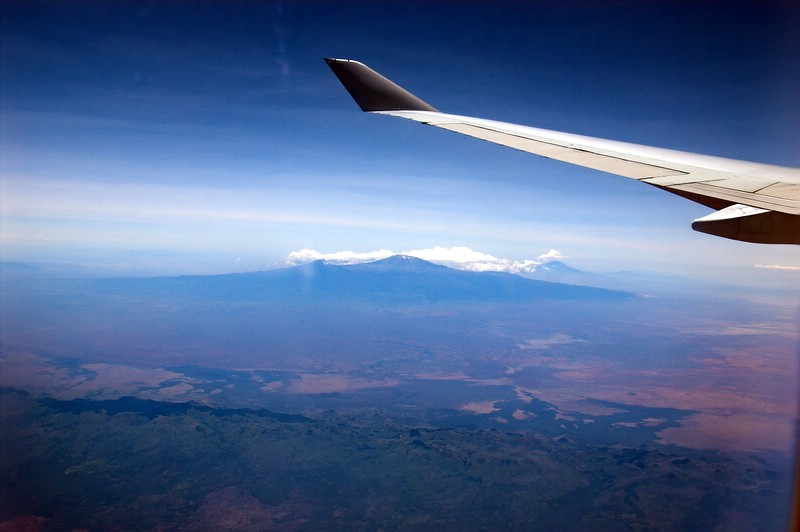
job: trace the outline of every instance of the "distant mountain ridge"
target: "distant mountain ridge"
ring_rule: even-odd
[[[561,261],[552,261],[543,264],[537,267],[537,271],[555,272],[564,273],[587,273],[572,267]]]
[[[619,290],[643,294],[673,297],[678,294],[685,296],[696,296],[703,293],[726,291],[725,285],[676,275],[670,275],[656,272],[640,271],[618,271],[599,273],[574,268],[560,261],[552,261],[539,266],[534,272],[520,274],[528,279]],[[741,294],[742,286],[735,289]]]
[[[132,291],[139,293],[160,293],[193,297],[212,297],[224,300],[278,300],[307,301],[364,300],[388,302],[465,300],[470,301],[527,301],[539,299],[558,300],[617,300],[635,297],[632,293],[627,292],[529,279],[513,274],[498,272],[474,272],[458,270],[409,256],[396,255],[385,259],[352,265],[337,265],[321,260],[282,269],[245,273],[204,276],[190,276],[126,279],[104,279],[95,281],[112,290]]]

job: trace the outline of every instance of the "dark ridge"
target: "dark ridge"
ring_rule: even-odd
[[[144,416],[151,420],[160,416],[173,416],[184,415],[191,410],[208,413],[219,417],[228,416],[255,416],[265,418],[284,423],[312,423],[317,421],[301,415],[278,413],[263,409],[229,408],[218,408],[193,402],[168,402],[143,399],[131,396],[126,396],[118,399],[96,400],[79,398],[70,400],[62,400],[51,398],[43,398],[38,401],[42,404],[59,412],[78,414],[89,412],[105,413],[110,416],[122,413],[132,413]]]
[[[35,266],[24,263],[14,262],[0,261],[0,272],[5,273],[16,273],[23,274],[40,273],[41,269]]]

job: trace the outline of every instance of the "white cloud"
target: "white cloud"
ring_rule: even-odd
[[[563,255],[558,251],[554,249],[550,249],[547,253],[541,255],[536,259],[543,263],[558,260],[562,260],[567,257]]]
[[[438,246],[431,248],[403,251],[398,253],[384,249],[362,253],[350,251],[341,251],[333,253],[322,253],[316,250],[304,249],[290,253],[285,261],[289,265],[296,265],[319,260],[325,260],[332,263],[344,265],[368,262],[385,258],[397,254],[412,256],[431,262],[462,270],[473,271],[494,271],[514,273],[534,272],[538,266],[554,260],[560,260],[566,258],[559,251],[552,249],[534,259],[518,260],[503,259],[462,246],[447,248]]]
[[[291,253],[287,256],[286,263],[289,265],[297,265],[320,260],[325,260],[331,263],[342,265],[362,263],[387,258],[397,253],[385,249],[363,253],[359,253],[351,251],[341,251],[333,253],[323,253],[305,248]]]
[[[800,271],[800,266],[782,265],[767,265],[757,264],[754,266],[755,268],[768,269],[784,270],[793,271]]]

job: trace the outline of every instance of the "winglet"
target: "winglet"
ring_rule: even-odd
[[[436,109],[362,63],[352,60],[345,59],[325,58],[326,62],[333,72],[363,111],[367,112],[378,111],[396,111],[403,110],[438,111]]]

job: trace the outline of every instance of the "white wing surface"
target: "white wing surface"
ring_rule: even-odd
[[[694,221],[692,226],[695,230],[727,238],[749,242],[779,244],[800,244],[800,169],[695,154],[579,135],[478,118],[442,113],[360,62],[344,59],[327,59],[327,63],[364,112],[396,116],[420,122],[542,156],[631,178],[669,191],[717,210],[709,215]]]

